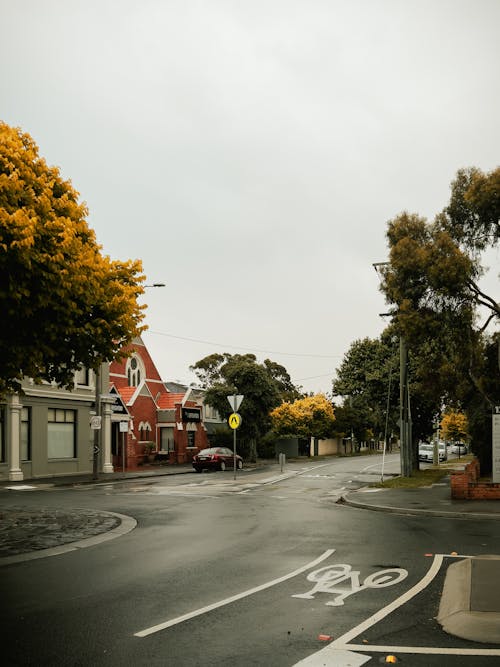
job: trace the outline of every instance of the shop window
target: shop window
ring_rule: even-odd
[[[188,448],[194,448],[195,446],[195,432],[193,431],[188,431],[187,436],[187,440],[188,438],[187,444]]]
[[[23,407],[21,411],[21,421],[20,444],[20,455],[21,461],[31,461],[31,408],[27,407]]]
[[[76,452],[76,412],[73,410],[57,409],[48,408],[48,459],[68,459],[75,458]]]
[[[5,462],[5,407],[0,405],[0,462]]]

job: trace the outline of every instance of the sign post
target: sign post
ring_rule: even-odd
[[[500,483],[500,406],[494,406],[492,420],[492,479],[493,483]]]
[[[237,428],[241,425],[241,417],[237,412],[243,400],[244,395],[233,395],[227,396],[230,405],[233,411],[228,420],[229,425],[233,430],[233,470],[234,480],[236,480],[236,432]]]

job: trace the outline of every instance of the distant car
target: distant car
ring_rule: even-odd
[[[466,445],[462,443],[454,443],[451,448],[452,453],[461,454],[467,454],[468,450]]]
[[[215,447],[202,450],[193,457],[192,465],[196,472],[201,473],[203,469],[225,471],[223,470],[234,468],[234,460],[233,453],[229,448],[221,447]],[[242,469],[243,465],[243,460],[241,456],[236,455],[236,468]]]
[[[434,458],[434,445],[426,443],[419,444],[418,455],[420,461],[433,462]],[[443,462],[446,458],[446,446],[442,443],[438,443],[438,460]]]

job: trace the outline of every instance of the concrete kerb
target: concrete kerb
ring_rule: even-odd
[[[347,493],[342,495],[337,502],[339,505],[346,505],[354,508],[361,509],[400,514],[411,516],[431,516],[444,518],[469,519],[475,520],[479,519],[500,520],[500,513],[484,513],[462,512],[456,512],[445,510],[437,510],[402,507],[383,505],[378,505],[370,503],[365,503],[355,500],[349,498],[349,494]]]
[[[83,539],[47,549],[42,549],[12,556],[7,556],[0,559],[0,566],[8,565],[16,563],[54,556],[89,547],[120,537],[130,532],[137,526],[137,522],[133,517],[113,512],[107,512],[100,510],[101,514],[106,514],[120,519],[120,524],[111,530],[89,537]]]
[[[446,575],[437,620],[447,633],[471,641],[489,644],[493,643],[500,644],[500,602],[498,598],[498,574],[500,570],[500,557],[495,555],[487,556],[467,557],[449,566]]]

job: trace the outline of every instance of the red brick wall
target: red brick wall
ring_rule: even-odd
[[[479,481],[480,477],[480,468],[478,459],[475,459],[466,465],[462,471],[453,471],[451,475],[451,495],[453,499],[469,499],[473,500],[490,499],[500,499],[500,484]]]

